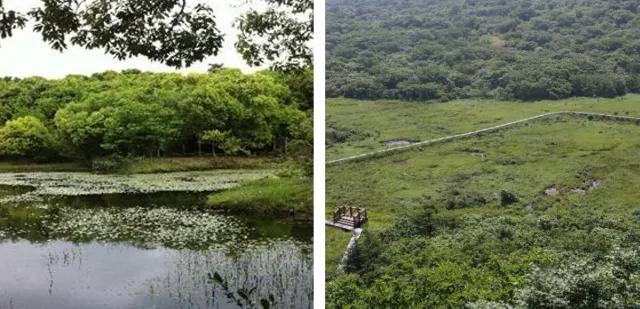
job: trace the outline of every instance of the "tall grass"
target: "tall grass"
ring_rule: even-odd
[[[478,130],[550,112],[561,111],[570,111],[593,112],[625,116],[640,117],[640,95],[627,95],[628,96],[613,99],[591,98],[574,98],[557,101],[519,102],[510,102],[491,100],[460,100],[444,103],[430,103],[380,100],[376,101],[365,101],[346,99],[326,99],[327,114],[327,147],[326,154],[327,160],[332,160],[388,148],[382,142],[392,140],[414,140],[423,141]]]
[[[339,205],[367,207],[369,217],[368,230],[384,229],[393,225],[396,215],[411,207],[434,202],[440,210],[440,216],[455,218],[472,215],[518,217],[565,214],[571,211],[572,207],[588,207],[618,217],[632,217],[640,197],[640,164],[637,159],[640,148],[640,127],[634,123],[563,116],[554,116],[508,129],[410,150],[377,158],[327,167],[326,213],[330,214]],[[327,237],[327,247],[345,248],[347,241],[337,238]],[[516,202],[504,203],[501,198],[504,192],[515,197]],[[545,197],[544,191],[554,185],[559,194]],[[595,189],[588,189],[594,180],[603,180]],[[335,260],[335,256],[327,256],[327,260]]]
[[[230,212],[241,213],[265,215],[290,215],[304,219],[311,220],[313,215],[313,184],[311,179],[294,177],[296,178],[276,178],[266,179],[250,182],[232,189],[211,195],[208,200],[207,205],[215,209],[223,209]]]
[[[263,157],[183,157],[161,158],[136,158],[127,162],[127,164],[108,171],[108,173],[129,174],[156,173],[198,171],[224,169],[271,169],[279,166],[279,163],[269,158]],[[25,160],[11,161],[0,162],[0,172],[88,172],[92,171],[92,165],[80,161],[52,163],[37,163]]]

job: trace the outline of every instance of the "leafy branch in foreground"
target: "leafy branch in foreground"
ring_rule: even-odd
[[[33,22],[33,31],[41,34],[43,40],[56,50],[62,51],[73,45],[89,49],[100,49],[120,60],[140,56],[177,68],[187,67],[208,57],[217,55],[226,37],[218,28],[214,10],[206,4],[193,0],[126,0],[114,1],[92,0],[43,0],[40,5],[24,13],[10,9],[0,0],[0,39],[12,37],[15,30],[24,28],[29,22]],[[238,26],[240,31],[238,49],[248,63],[256,66],[264,64],[265,60],[279,60],[273,67],[300,67],[311,62],[311,48],[306,44],[313,38],[313,0],[267,0],[268,8],[265,12],[259,12],[252,8],[241,17]],[[280,60],[282,55],[289,55]]]
[[[239,289],[233,293],[229,287],[228,281],[224,279],[216,272],[212,273],[214,274],[208,273],[209,281],[214,283],[218,285],[222,288],[224,295],[228,298],[230,303],[236,303],[240,308],[247,309],[264,309],[275,308],[276,302],[274,296],[270,293],[267,299],[260,299],[260,307],[254,302],[252,297],[255,292],[256,286],[250,289],[244,288]]]
[[[251,10],[238,19],[237,25],[241,32],[238,36],[237,49],[249,65],[260,66],[267,61],[272,62],[274,68],[286,70],[306,67],[312,65],[313,55],[311,47],[308,43],[313,40],[314,6],[314,0],[266,0],[268,8],[262,12]]]

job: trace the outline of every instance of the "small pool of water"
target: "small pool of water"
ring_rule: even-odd
[[[387,140],[389,141],[385,141],[381,142],[386,146],[390,146],[388,147],[394,146],[405,145],[409,145],[418,141],[402,140]]]
[[[240,308],[228,298],[220,286],[211,281],[210,275],[217,273],[228,282],[230,291],[256,288],[250,298],[256,303],[272,294],[277,302],[277,308],[313,308],[313,292],[312,223],[229,215],[209,211],[204,205],[208,192],[173,192],[142,194],[116,193],[66,196],[58,194],[35,200],[14,199],[0,204],[0,308],[27,309],[36,308],[63,309],[84,308],[153,309],[186,308]],[[3,190],[5,197],[32,193],[22,186],[14,190],[5,186]],[[65,186],[58,181],[55,186]]]

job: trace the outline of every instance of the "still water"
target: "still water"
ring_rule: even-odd
[[[255,289],[250,298],[256,303],[272,294],[277,303],[276,308],[313,308],[313,292],[312,225],[305,223],[233,216],[208,212],[201,205],[207,194],[185,193],[157,193],[145,195],[110,194],[75,197],[59,197],[34,204],[0,205],[0,308],[25,309],[120,308],[124,309],[171,308],[242,308],[229,300],[222,288],[210,280],[210,274],[217,273],[228,282],[231,292],[242,288]]]

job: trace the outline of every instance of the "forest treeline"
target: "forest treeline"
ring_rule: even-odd
[[[613,97],[640,92],[640,29],[639,2],[635,0],[524,0],[520,1],[502,0],[327,0],[326,31],[326,96],[366,99],[439,100],[444,101],[462,98],[487,98],[505,100],[555,100],[575,96]]]
[[[286,155],[287,149],[294,145],[308,150],[312,141],[313,69],[288,73],[269,71],[247,74],[235,69],[216,69],[206,74],[152,73],[130,70],[119,72],[110,71],[89,76],[71,75],[61,79],[53,80],[36,77],[20,79],[7,77],[0,81],[0,158],[25,158],[41,161],[53,160],[62,158],[88,160],[106,157],[161,156],[170,154],[199,153],[245,153],[249,154],[275,152]]]

